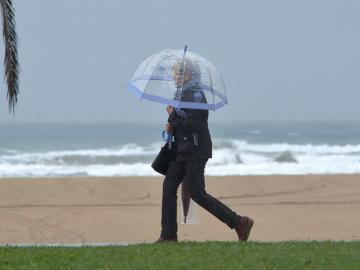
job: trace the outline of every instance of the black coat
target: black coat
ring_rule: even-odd
[[[168,122],[173,125],[173,137],[174,139],[173,148],[175,155],[175,161],[184,161],[198,159],[207,159],[212,157],[212,143],[210,133],[208,127],[208,117],[209,113],[207,110],[193,109],[181,109],[186,112],[187,118],[185,119],[180,116],[174,111],[169,117]]]

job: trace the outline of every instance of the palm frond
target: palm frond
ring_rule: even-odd
[[[6,80],[7,86],[7,96],[9,104],[9,112],[13,114],[16,104],[19,91],[18,74],[19,76],[19,67],[17,49],[17,37],[15,27],[15,18],[14,9],[12,4],[12,0],[0,0],[2,10],[3,26],[3,34],[5,45],[5,49],[4,62],[5,72],[4,76]]]

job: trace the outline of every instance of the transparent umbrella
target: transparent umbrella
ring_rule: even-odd
[[[222,107],[228,103],[224,82],[220,73],[216,67],[208,60],[192,52],[188,51],[186,45],[184,50],[163,50],[150,56],[140,65],[127,85],[127,88],[142,99],[170,105],[176,108],[188,108],[193,109],[216,110]]]

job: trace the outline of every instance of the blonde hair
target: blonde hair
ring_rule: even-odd
[[[185,58],[184,64],[185,68],[185,75],[190,75],[188,76],[192,79],[190,80],[197,80],[201,78],[201,73],[200,68],[198,63],[189,58]],[[179,70],[182,74],[182,59],[177,59],[174,65],[173,66],[173,70]]]

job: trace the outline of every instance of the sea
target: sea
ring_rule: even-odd
[[[150,166],[160,148],[164,143],[161,138],[163,123],[14,123],[6,124],[2,123],[0,127],[0,178],[28,177],[101,176],[107,177],[118,176],[158,176]],[[228,123],[210,122],[209,126],[213,144],[213,156],[208,162],[205,170],[206,175],[217,176],[244,175],[275,175],[338,174],[360,174],[360,122],[278,122]]]

